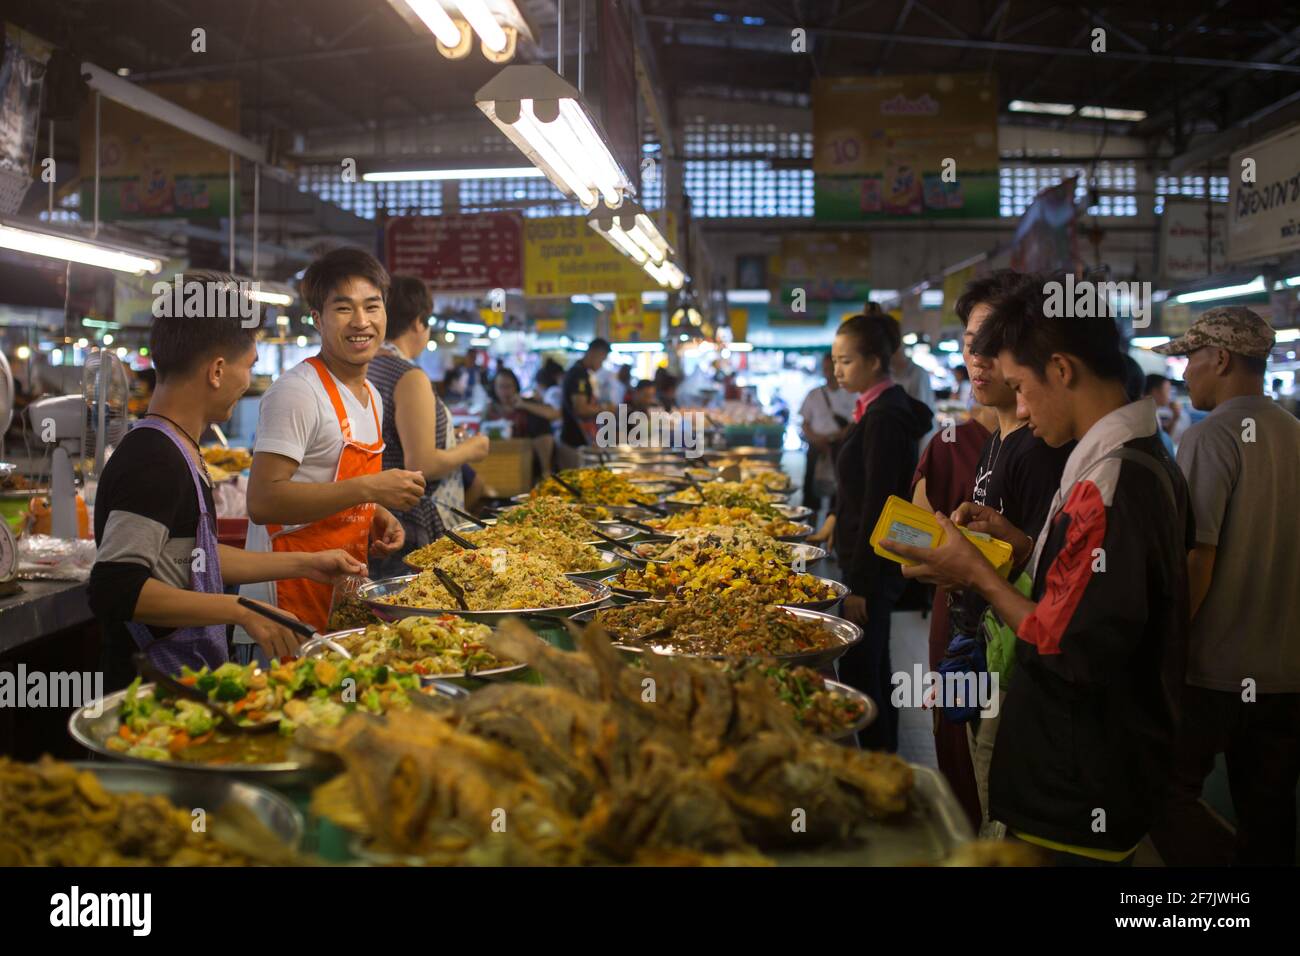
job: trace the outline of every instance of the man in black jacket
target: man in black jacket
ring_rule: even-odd
[[[1020,596],[942,514],[945,543],[934,551],[893,544],[890,549],[918,563],[903,574],[979,591],[1017,635],[1016,678],[1007,694],[990,774],[990,813],[1021,839],[1052,849],[1061,863],[1127,863],[1158,813],[1167,787],[1185,663],[1188,620],[1186,552],[1191,536],[1187,486],[1161,447],[1153,401],[1127,402],[1117,326],[1110,317],[1045,316],[1044,305],[1051,283],[1037,283],[996,307],[973,344],[983,354],[996,354],[1005,379],[1018,393],[1035,433],[1055,447],[1077,439],[1031,557],[1032,600]],[[1002,537],[995,519],[988,530]]]

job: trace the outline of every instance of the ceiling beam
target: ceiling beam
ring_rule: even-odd
[[[905,0],[896,19],[892,33],[887,36],[885,45],[878,59],[874,72],[878,75],[883,72],[886,62],[894,46],[894,39],[901,31],[914,5],[914,0]]]
[[[1096,56],[1087,45],[1073,47],[986,40],[977,38],[935,37],[811,26],[806,26],[808,35],[875,41],[908,45],[955,48],[969,48],[1050,57],[1092,58]],[[1120,50],[1105,53],[1106,59],[1243,72],[1264,72],[1300,75],[1300,65],[1252,59],[1244,60]],[[644,19],[650,22],[718,30],[772,31],[789,32],[787,27],[751,26],[669,15],[648,15]]]

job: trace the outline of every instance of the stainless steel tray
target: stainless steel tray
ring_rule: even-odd
[[[816,620],[829,634],[828,646],[791,655],[771,655],[779,663],[795,666],[807,666],[815,669],[829,666],[863,638],[863,631],[858,625],[825,612],[788,605],[779,605],[803,620]],[[678,653],[668,648],[648,648],[631,645],[615,644],[619,649],[631,654],[641,654],[647,651],[671,656]],[[573,616],[574,621],[585,625],[595,618],[596,608]],[[720,654],[707,657],[716,660],[724,659]],[[667,603],[660,601],[649,601],[641,603]],[[681,654],[680,656],[704,656]]]
[[[316,784],[333,774],[339,765],[330,758],[304,750],[291,749],[290,760],[264,764],[213,764],[179,761],[158,761],[126,755],[106,747],[106,741],[118,732],[120,707],[127,693],[124,689],[112,693],[73,712],[68,723],[69,734],[79,744],[89,750],[124,765],[151,768],[152,772],[163,770],[203,779],[244,779],[269,786],[284,787]],[[153,684],[142,684],[140,692],[152,690]]]
[[[817,580],[830,587],[835,593],[833,597],[816,601],[787,604],[782,606],[794,608],[802,608],[815,611],[829,611],[837,607],[849,591],[848,587],[841,582],[827,578],[817,577]],[[651,592],[644,590],[624,587],[616,583],[606,583],[611,592],[615,595],[636,600],[647,600],[652,598]]]
[[[455,672],[421,676],[421,686],[434,686],[441,694],[444,690],[436,685],[439,681],[451,681],[468,678],[492,679],[505,677],[525,671],[528,666],[525,662],[469,672]],[[359,627],[350,629],[332,632],[326,635],[327,638],[335,639],[362,632],[365,628]],[[463,613],[457,611],[452,613],[465,618]],[[425,616],[434,616],[438,612],[428,612]]]
[[[628,546],[633,553],[638,555],[639,563],[668,563],[665,559],[654,557],[647,553],[642,552],[642,545],[669,545],[678,539],[676,535],[645,535],[641,540]],[[784,542],[790,549],[790,563],[792,564],[801,557],[805,565],[810,565],[827,557],[828,551],[817,546],[799,542]]]
[[[796,528],[791,534],[776,536],[776,540],[788,542],[799,542],[808,537],[814,530],[812,526],[805,523],[796,523]],[[682,536],[679,532],[658,530],[651,533],[665,537],[674,538]]]
[[[700,501],[696,500],[685,501],[681,500],[674,500],[674,495],[668,495],[660,498],[659,505],[671,513],[685,511],[700,506]],[[764,500],[782,512],[786,518],[792,517],[785,511],[791,507],[784,504],[787,495],[767,492],[764,495]]]
[[[641,531],[637,528],[620,520],[603,520],[601,521],[592,521],[591,524],[610,537],[620,541],[636,537]],[[466,531],[477,530],[477,526],[467,522],[451,529],[462,534]],[[598,545],[602,543],[600,539],[594,538],[587,543]],[[625,507],[631,509],[637,506],[611,506],[611,512],[616,509]],[[503,509],[503,513],[508,511],[513,509]]]
[[[825,683],[828,688],[838,695],[854,698],[864,706],[863,714],[854,724],[829,735],[829,739],[839,740],[849,738],[872,724],[877,719],[879,712],[877,705],[868,695],[854,687],[840,682],[827,679]]]
[[[613,595],[610,588],[603,583],[582,579],[570,579],[572,583],[588,592],[590,596],[587,600],[574,604],[555,607],[532,607],[528,608],[467,611],[456,608],[424,608],[382,603],[378,599],[399,591],[418,575],[411,574],[382,580],[365,585],[358,590],[357,598],[383,620],[395,620],[406,617],[445,614],[452,614],[483,623],[494,624],[507,617],[539,612],[559,616],[569,616],[598,606]]]
[[[210,814],[220,814],[223,807],[234,804],[244,807],[291,851],[296,851],[301,843],[304,825],[302,815],[286,798],[263,787],[236,779],[230,774],[199,774],[172,771],[170,764],[153,763],[147,768],[124,762],[114,763],[79,761],[72,764],[79,769],[91,771],[108,792],[117,794],[132,793],[163,796],[179,807],[187,809],[201,808]]]
[[[581,578],[589,580],[601,580],[619,572],[627,566],[627,560],[611,550],[597,548],[597,552],[605,563],[601,567],[585,571],[565,572],[565,576],[571,579]],[[417,565],[410,560],[409,555],[402,560],[406,567],[417,573],[426,570],[428,566]],[[460,527],[452,529],[459,534],[464,533]],[[598,539],[592,544],[601,544]]]
[[[902,818],[888,821],[864,820],[859,829],[865,843],[858,847],[835,850],[826,849],[773,854],[773,858],[782,866],[898,866],[931,865],[943,861],[962,845],[975,839],[968,820],[947,782],[939,772],[931,768],[913,764],[914,784],[909,811]]]

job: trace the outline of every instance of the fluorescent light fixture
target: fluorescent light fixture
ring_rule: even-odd
[[[677,265],[671,261],[666,261],[661,265],[657,266],[649,261],[642,266],[648,274],[665,289],[679,290],[684,286],[685,275]]]
[[[285,307],[291,305],[294,300],[294,296],[287,293],[260,288],[256,289],[250,288],[248,294],[251,300],[267,304]]]
[[[462,34],[460,29],[438,0],[406,0],[408,6],[437,39],[441,46],[458,51],[462,41]]]
[[[770,304],[771,294],[769,289],[746,289],[744,290],[729,290],[726,297],[728,302],[747,304]]]
[[[118,103],[190,134],[262,166],[264,170],[279,178],[288,173],[278,167],[268,164],[267,148],[108,71],[88,62],[82,62],[81,74],[91,89]]]
[[[869,291],[868,297],[868,301],[882,304],[886,302],[892,302],[899,298],[898,290],[886,289],[873,289]]]
[[[478,36],[485,49],[495,54],[499,55],[505,52],[510,42],[506,34],[484,0],[456,0],[456,4],[460,11]]]
[[[1130,122],[1139,122],[1147,119],[1147,113],[1142,110],[1126,109],[1090,106],[1083,106],[1079,111],[1079,115],[1086,118],[1112,120]]]
[[[1071,115],[1075,112],[1076,106],[1069,104],[1014,100],[1009,103],[1009,110],[1015,112],[1032,113],[1064,116]]]
[[[446,323],[446,329],[451,332],[456,332],[474,335],[481,335],[487,331],[487,325],[478,323],[468,323],[453,320]]]
[[[492,343],[492,339],[485,337],[473,337],[470,341],[471,347],[489,347]]]
[[[663,350],[662,344],[655,342],[646,342],[642,343],[615,343],[611,345],[611,351],[617,353],[627,353],[658,352]]]
[[[625,198],[615,209],[607,205],[593,210],[588,216],[588,225],[627,256],[642,265],[649,263],[661,266],[674,251],[645,209],[633,200]]]
[[[744,341],[739,342],[731,342],[728,347],[732,352],[749,352],[753,350],[754,346],[750,342]]]
[[[1300,340],[1300,329],[1294,328],[1286,329],[1277,330],[1275,334],[1275,343],[1285,343]]]
[[[926,290],[921,293],[921,304],[922,308],[939,308],[943,303],[943,292],[940,288],[933,290]]]
[[[1215,288],[1179,294],[1174,297],[1178,304],[1216,300],[1266,292],[1266,286],[1262,275],[1245,284]]]
[[[1146,349],[1151,349],[1159,345],[1162,345],[1170,341],[1170,336],[1140,336],[1131,339],[1131,345],[1135,347]]]
[[[937,347],[939,351],[953,353],[957,352],[961,349],[959,345],[955,340],[944,340],[939,342]]]
[[[80,263],[137,275],[156,274],[161,270],[161,259],[139,252],[98,241],[84,239],[21,225],[0,222],[0,247],[43,257]]]
[[[97,320],[86,317],[81,320],[81,324],[86,327],[105,329],[117,329],[121,327],[120,324],[109,320]]]
[[[1284,284],[1289,287],[1300,287],[1300,275],[1290,277],[1284,280]]]
[[[533,166],[518,167],[406,170],[366,172],[362,176],[363,181],[372,182],[441,181],[466,180],[484,180],[514,178],[538,178],[545,177],[543,171]]]
[[[547,66],[533,64],[508,66],[476,93],[476,105],[559,189],[589,210],[603,197],[609,206],[618,206],[623,196],[633,193],[631,183],[587,109],[581,93]]]

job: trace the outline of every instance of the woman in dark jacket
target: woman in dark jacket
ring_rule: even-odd
[[[898,564],[876,556],[868,540],[889,495],[910,499],[911,478],[918,462],[919,441],[931,428],[932,414],[927,406],[911,397],[890,379],[890,361],[901,344],[898,324],[886,314],[858,314],[843,321],[831,346],[836,380],[842,388],[859,393],[854,422],[844,439],[836,460],[836,510],[821,533],[833,535],[835,552],[850,592],[844,600],[844,616],[864,627],[864,639],[841,658],[838,667],[841,680],[866,692],[879,706],[879,719],[858,737],[865,747],[896,751],[898,716],[891,704],[890,616],[905,586]]]

